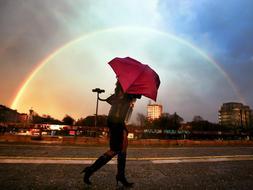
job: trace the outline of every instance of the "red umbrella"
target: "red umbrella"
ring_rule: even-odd
[[[159,87],[160,83],[160,80],[158,74],[152,69],[147,65],[143,64],[140,62],[136,60],[129,57],[123,58],[119,58],[117,57],[112,60],[109,63],[112,68],[116,74],[119,81],[122,87],[124,92],[130,94],[138,94],[143,95],[152,99],[156,101],[157,95],[157,91]]]

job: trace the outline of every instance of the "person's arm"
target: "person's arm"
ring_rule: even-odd
[[[106,99],[103,99],[99,97],[97,98],[101,101],[107,101],[107,97]]]
[[[100,97],[97,98],[101,101],[105,101],[111,105],[112,105],[112,102],[114,98],[115,100],[114,96],[116,96],[114,94],[105,99],[101,99]]]

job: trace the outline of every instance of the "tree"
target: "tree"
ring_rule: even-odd
[[[172,122],[172,129],[175,129],[176,130],[180,128],[182,122],[184,121],[182,117],[180,117],[176,112],[170,116],[170,118]]]
[[[71,116],[67,115],[62,119],[63,124],[68,125],[73,125],[74,121],[75,121]]]
[[[95,116],[86,116],[88,117],[84,118],[83,122],[84,126],[95,126]],[[98,126],[98,121],[97,124]]]
[[[190,122],[191,127],[192,125],[192,130],[199,131],[221,131],[226,130],[226,128],[221,126],[221,125],[209,122],[209,121],[204,120],[202,121],[194,121]]]
[[[150,126],[153,128],[167,129],[178,130],[181,126],[182,121],[183,123],[183,118],[181,117],[176,113],[175,113],[171,115],[167,114],[162,115],[160,118],[153,120],[150,121]]]
[[[58,120],[53,118],[49,115],[43,115],[42,117],[36,114],[36,115],[33,116],[33,118],[32,123],[37,124],[47,123],[48,124],[61,124],[61,121]]]
[[[146,116],[140,113],[137,114],[137,120],[140,127],[141,125],[141,127],[145,126],[146,122],[147,124],[147,120]]]
[[[84,123],[84,118],[79,118],[75,123],[76,126],[85,126]]]
[[[97,118],[97,126],[107,126],[107,115],[98,115]]]
[[[81,118],[77,120],[76,125],[81,126],[94,126],[95,124],[95,116],[88,116],[85,118]],[[98,115],[97,118],[97,126],[107,126],[107,116],[105,115]]]
[[[203,121],[205,120],[201,117],[202,116],[197,115],[195,116],[194,116],[192,121],[196,122]]]
[[[164,115],[159,118],[154,120],[153,122],[153,126],[159,128],[163,129],[167,129],[171,127],[171,121],[168,115]]]

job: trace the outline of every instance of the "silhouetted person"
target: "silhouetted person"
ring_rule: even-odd
[[[125,176],[126,157],[127,153],[128,140],[127,135],[128,137],[128,131],[126,127],[125,122],[130,118],[136,98],[141,98],[141,95],[132,95],[124,93],[121,86],[117,80],[115,91],[116,92],[105,100],[99,98],[100,100],[108,102],[111,106],[110,110],[108,115],[107,124],[109,128],[110,144],[110,149],[101,156],[90,166],[85,168],[83,171],[85,173],[83,179],[85,184],[91,184],[89,179],[92,174],[98,170],[112,159],[117,154],[117,172],[116,179],[117,185],[119,181],[126,187],[132,187],[134,183],[128,182]]]

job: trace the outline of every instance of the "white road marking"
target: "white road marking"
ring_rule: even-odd
[[[7,159],[0,159],[0,163],[11,164],[90,164],[94,163],[95,160],[91,160],[73,159],[75,160],[67,159],[34,159],[34,160],[22,158],[23,159],[19,158],[20,159],[10,158],[11,159],[5,158]],[[117,163],[113,160],[108,163],[109,164],[115,164]]]
[[[209,162],[216,162],[233,161],[249,161],[253,160],[253,155],[228,155],[226,156],[208,156],[190,157],[179,157],[175,158],[171,157],[170,159],[151,160],[152,163],[157,164],[162,164],[179,163],[184,163]]]
[[[136,161],[140,162],[144,161],[148,161],[154,164],[165,164],[186,163],[207,162],[214,162],[235,161],[253,161],[253,155],[225,155],[223,156],[208,156],[186,157],[156,157],[148,158],[150,157],[140,158],[128,158],[127,160],[131,162],[132,161]],[[5,156],[0,156],[0,163],[11,164],[91,164],[97,159],[95,158],[83,158],[61,157],[37,157]],[[107,164],[117,164],[117,162],[116,158],[114,158]]]

